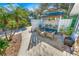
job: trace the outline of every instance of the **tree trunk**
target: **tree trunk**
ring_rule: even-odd
[[[7,34],[5,29],[2,29],[5,35],[5,38],[8,40]]]
[[[10,34],[9,41],[11,41],[13,37],[14,36],[16,31],[13,32],[11,29],[11,33],[12,33],[14,34]]]

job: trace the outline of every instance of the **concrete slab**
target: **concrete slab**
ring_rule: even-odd
[[[31,37],[31,33],[29,32],[31,29],[31,27],[27,27],[27,30],[23,31],[22,34],[22,41],[21,46],[19,51],[18,56],[25,56],[26,54],[26,50],[27,52],[30,41]]]

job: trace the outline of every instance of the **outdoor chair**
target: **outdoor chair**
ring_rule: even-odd
[[[46,35],[46,33],[44,32],[40,32],[40,36],[45,37]]]
[[[68,45],[66,46],[72,47],[74,43],[74,39],[73,41],[71,37],[65,37],[64,41],[64,45]]]
[[[54,39],[54,36],[55,32],[49,33],[51,32],[46,32],[46,37],[52,39]]]
[[[39,35],[41,32],[39,28],[37,28],[36,31]]]
[[[78,36],[76,33],[74,33],[69,37],[65,37],[64,42],[64,44],[69,46],[72,47]]]

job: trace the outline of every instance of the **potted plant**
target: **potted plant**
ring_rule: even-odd
[[[64,33],[65,35],[70,36],[72,34],[73,30],[73,28],[72,27],[68,27]]]
[[[71,37],[70,37],[73,31],[73,28],[72,27],[68,27],[64,32],[64,34],[63,34],[65,38],[64,39],[64,44],[70,47],[72,47],[73,43],[74,45],[74,39],[73,41]]]
[[[60,29],[60,31],[65,37],[69,37],[72,33],[73,32],[73,28],[71,27],[66,28],[68,29]]]

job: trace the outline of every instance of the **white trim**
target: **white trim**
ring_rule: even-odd
[[[79,14],[77,18],[76,21],[77,19],[75,26],[75,32],[76,32],[79,22],[78,18],[79,20]]]

